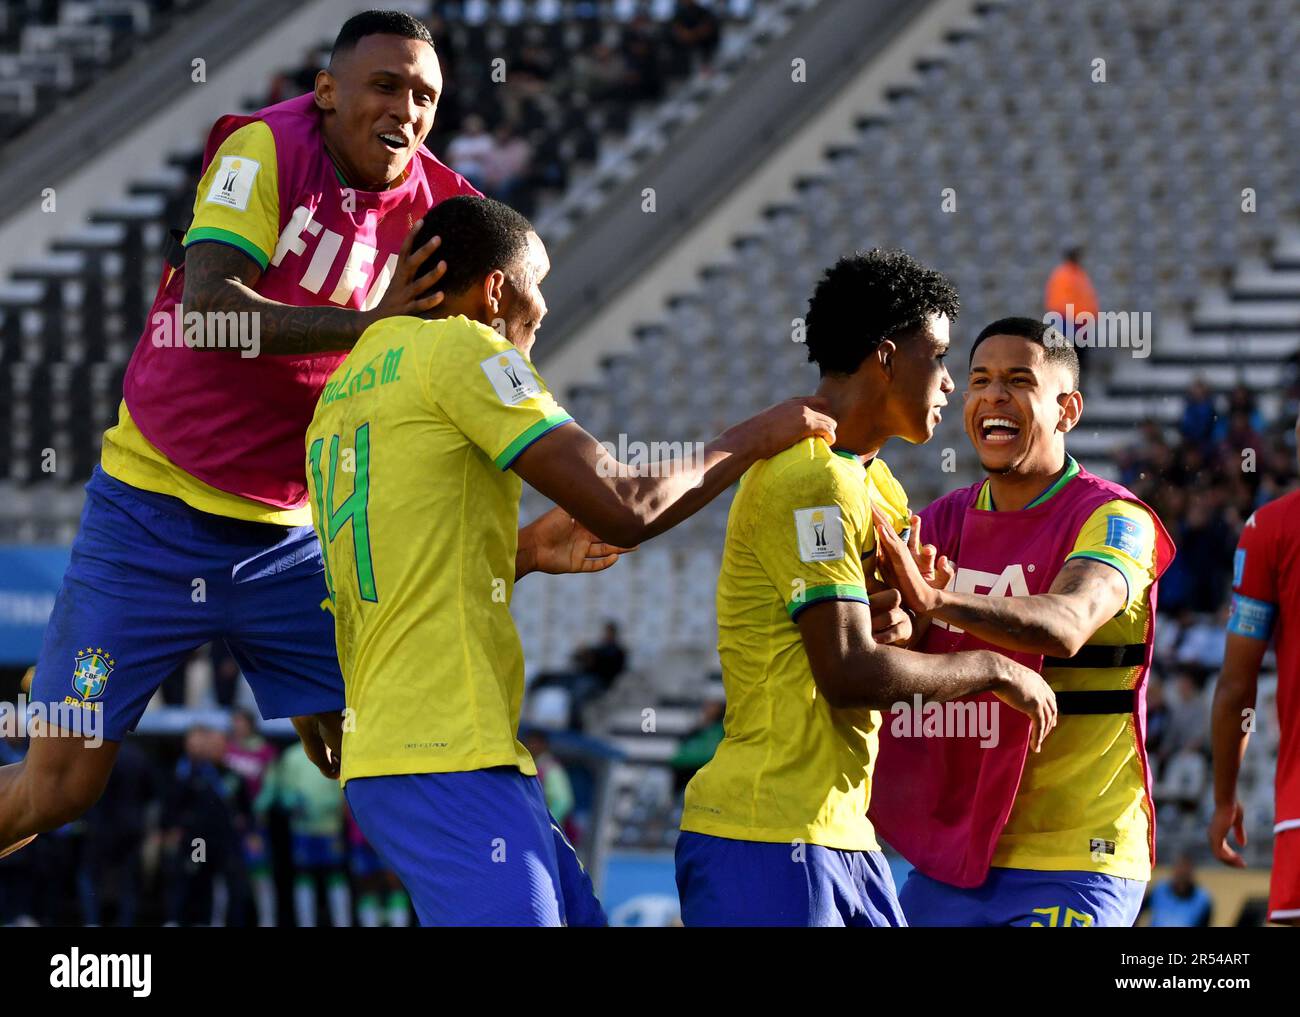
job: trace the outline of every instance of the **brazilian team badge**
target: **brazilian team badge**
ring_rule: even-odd
[[[100,648],[93,649],[88,647],[76,656],[72,683],[75,691],[85,700],[92,700],[101,696],[105,689],[109,678],[115,666],[115,661]]]

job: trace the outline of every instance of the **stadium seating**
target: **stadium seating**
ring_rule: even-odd
[[[141,44],[165,32],[175,16],[207,0],[11,0],[0,8],[0,138],[10,141],[55,110],[59,101],[88,87],[97,78],[129,58]]]

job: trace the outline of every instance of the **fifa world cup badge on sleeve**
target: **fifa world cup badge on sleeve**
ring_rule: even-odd
[[[535,377],[518,350],[510,350],[485,359],[480,364],[501,401],[508,405],[515,405],[529,398],[539,395],[541,391],[536,382]]]
[[[254,182],[261,167],[257,161],[244,157],[224,156],[213,179],[206,198],[207,202],[243,211],[247,210]]]
[[[839,507],[834,505],[794,510],[800,560],[806,562],[843,559],[844,555],[843,525]]]

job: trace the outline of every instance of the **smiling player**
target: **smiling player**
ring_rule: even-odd
[[[937,500],[913,520],[913,548],[926,536],[935,542],[919,556],[947,580],[934,589],[885,519],[878,520],[884,573],[928,626],[920,649],[941,659],[972,648],[997,648],[1042,673],[1055,691],[1061,721],[1039,754],[1028,753],[1030,734],[1022,719],[998,705],[997,744],[959,737],[882,737],[879,769],[881,789],[871,813],[886,839],[916,866],[899,895],[910,925],[1131,925],[1138,913],[1154,855],[1154,820],[1145,750],[1145,687],[1153,646],[1157,580],[1172,559],[1173,546],[1155,515],[1126,489],[1087,473],[1065,450],[1065,437],[1082,415],[1077,352],[1057,333],[1032,318],[1006,318],[986,326],[972,345],[964,411],[965,429],[987,478]]]

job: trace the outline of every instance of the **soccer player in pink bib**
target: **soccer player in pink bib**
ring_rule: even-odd
[[[910,925],[1127,926],[1136,919],[1154,858],[1155,820],[1145,748],[1145,687],[1152,657],[1158,579],[1173,558],[1174,547],[1156,515],[1127,489],[1086,472],[1066,451],[1065,440],[1082,415],[1077,352],[1060,334],[1032,318],[1006,318],[985,327],[972,347],[964,410],[966,431],[987,478],[935,501],[912,522],[910,551],[888,526],[880,525],[882,570],[925,625],[919,649],[939,655],[989,646],[1040,672],[1056,692],[1058,729],[1036,754],[1028,752],[1029,730],[1023,718],[989,695],[961,704],[969,714],[992,711],[992,723],[931,731],[911,724],[883,724],[872,819],[885,838],[915,866],[898,896]],[[933,584],[922,576],[933,565]]]

